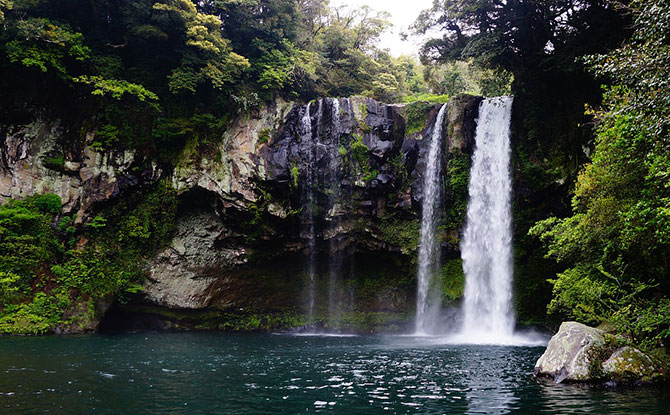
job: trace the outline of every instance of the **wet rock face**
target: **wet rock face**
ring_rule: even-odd
[[[285,122],[268,144],[260,149],[261,162],[265,173],[263,186],[271,191],[274,198],[286,198],[292,211],[300,211],[299,221],[313,223],[321,239],[346,238],[354,226],[354,221],[366,216],[379,217],[386,209],[388,196],[401,193],[407,185],[399,180],[415,166],[414,160],[409,171],[401,149],[403,145],[405,124],[401,106],[382,104],[367,98],[356,97],[336,99],[324,99],[304,105],[294,107],[287,116]],[[347,249],[347,243],[337,245]]]
[[[241,116],[233,120],[213,150],[205,151],[201,149],[195,152],[184,149],[172,175],[173,186],[181,193],[199,189],[214,193],[227,206],[233,209],[247,210],[249,203],[255,203],[261,193],[258,188],[259,182],[266,176],[265,165],[261,162],[263,142],[285,126],[290,128],[285,122],[295,104],[278,100],[247,116]]]
[[[336,99],[328,98],[301,105],[277,102],[246,118],[234,121],[215,154],[200,154],[181,163],[175,170],[173,181],[185,200],[192,202],[206,193],[212,200],[207,208],[181,213],[173,243],[150,263],[144,301],[166,307],[188,309],[269,307],[302,306],[301,285],[305,254],[312,248],[326,258],[332,250],[346,257],[356,252],[374,252],[396,256],[400,249],[390,244],[382,230],[383,217],[391,216],[414,221],[418,216],[416,200],[419,200],[426,150],[440,105],[427,105],[424,129],[407,136],[405,106],[386,105],[367,98],[354,97]],[[269,278],[263,266],[291,257],[293,263],[280,265],[289,273],[290,286],[265,286]],[[460,100],[451,111],[455,123],[474,115],[477,100]],[[444,143],[450,148],[465,145],[468,127],[458,126]],[[411,293],[394,293],[400,299],[394,302],[399,307]],[[380,308],[378,301],[368,301],[371,308]]]
[[[149,273],[144,293],[145,299],[149,302],[170,308],[195,309],[207,307],[215,294],[210,288],[217,280],[217,270],[224,269],[243,264],[245,251],[243,247],[228,247],[220,242],[230,235],[230,230],[220,218],[216,210],[215,195],[202,192],[188,196],[190,200],[179,216],[171,246],[162,251],[148,265]]]
[[[474,148],[475,140],[476,122],[478,115],[478,108],[483,98],[469,95],[459,95],[451,99],[448,105],[446,118],[448,141],[448,151],[451,152],[458,150],[471,155]]]
[[[429,107],[425,126],[422,131],[407,135],[405,105],[387,105],[362,97],[337,99],[325,99],[306,105],[294,107],[287,115],[285,121],[268,145],[262,147],[259,152],[265,175],[265,181],[271,189],[283,189],[285,194],[290,193],[289,185],[316,187],[320,193],[325,193],[335,179],[344,190],[354,194],[359,206],[378,206],[378,196],[397,195],[396,200],[402,201],[402,207],[410,207],[406,200],[411,200],[415,211],[422,199],[422,179],[429,141],[440,104]],[[469,153],[473,144],[476,118],[481,97],[459,96],[449,103],[448,133],[445,142],[445,164],[449,153],[456,151]],[[366,154],[361,161],[361,147]]]
[[[413,248],[399,245],[395,233],[418,219],[426,152],[440,104],[422,103],[421,128],[407,134],[408,114],[406,105],[387,105],[365,97],[325,98],[306,105],[279,100],[232,121],[218,142],[196,150],[186,145],[172,171],[162,171],[155,161],[132,151],[97,150],[90,145],[96,140],[93,131],[67,149],[63,146],[65,131],[58,121],[40,120],[21,126],[0,126],[0,201],[52,191],[62,197],[65,213],[78,213],[77,223],[85,223],[102,205],[109,206],[125,195],[167,178],[182,198],[173,241],[146,265],[148,277],[141,301],[162,307],[191,310],[255,307],[261,310],[282,306],[301,307],[304,265],[302,261],[314,235],[317,254],[326,257],[334,250],[347,257],[359,253],[379,254],[389,262],[402,266]],[[467,151],[473,136],[478,100],[472,97],[455,100],[451,105],[444,163],[449,150]],[[408,304],[413,290],[384,294],[394,301],[368,301],[371,309],[400,307]]]
[[[328,98],[302,105],[277,102],[246,118],[234,121],[215,154],[198,154],[196,158],[184,162],[175,169],[173,182],[186,201],[197,199],[206,191],[219,205],[180,215],[177,232],[171,246],[150,263],[145,301],[167,307],[189,309],[259,307],[302,306],[300,273],[304,271],[304,257],[311,248],[323,255],[333,251],[345,256],[358,252],[375,252],[396,256],[400,249],[387,240],[382,228],[383,217],[392,217],[416,220],[420,206],[424,161],[439,105],[427,105],[424,130],[406,135],[406,108],[401,105],[386,105],[367,98],[355,97],[335,99]],[[466,152],[474,134],[474,120],[480,100],[472,97],[461,99],[450,105],[451,123],[469,123],[453,126],[445,140],[446,149]],[[293,263],[280,266],[290,272],[289,287],[266,286],[268,278],[263,265],[291,256]],[[412,293],[397,293],[398,298],[407,298]],[[379,308],[378,302],[368,301],[370,307]],[[399,300],[393,304],[408,304]]]
[[[563,322],[560,327],[558,333],[551,338],[545,352],[536,363],[534,371],[536,375],[552,377],[557,384],[563,381],[587,381],[591,379],[589,368],[591,360],[591,350],[605,345],[605,332],[576,322]]]
[[[395,105],[387,105],[368,99],[364,104],[367,111],[365,122],[368,131],[364,134],[363,142],[370,150],[373,155],[379,159],[385,160],[390,155],[397,154],[402,144],[405,137],[405,120],[401,114],[402,107]]]

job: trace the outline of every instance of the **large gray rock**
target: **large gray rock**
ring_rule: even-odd
[[[553,377],[556,384],[565,381],[588,381],[592,379],[589,370],[592,349],[605,346],[605,332],[576,322],[563,322],[560,327],[558,333],[551,338],[545,352],[536,363],[534,371],[536,375]]]
[[[286,168],[281,152],[271,155],[271,162],[265,164],[259,161],[265,153],[262,148],[268,147],[267,143],[262,143],[261,136],[271,135],[281,127],[295,105],[282,100],[278,100],[248,116],[237,117],[225,131],[220,141],[212,148],[207,150],[199,148],[193,149],[186,146],[179,157],[180,161],[175,168],[172,178],[173,185],[178,192],[182,193],[195,189],[206,190],[219,196],[225,204],[242,210],[247,209],[248,202],[254,202],[258,199],[257,180],[265,177],[267,167],[269,176],[281,175],[284,180],[287,173],[280,171]]]
[[[388,105],[380,103],[369,98],[364,104],[367,111],[367,115],[365,119],[365,124],[370,130],[364,134],[363,142],[370,150],[373,155],[381,159],[385,158],[394,151],[396,152],[401,147],[405,131],[405,121],[400,112],[400,107],[397,105]]]
[[[215,284],[219,278],[222,270],[243,264],[246,260],[244,246],[229,246],[225,242],[230,235],[230,231],[215,212],[214,201],[202,196],[190,196],[191,200],[199,197],[204,198],[201,206],[196,206],[178,218],[171,246],[159,253],[148,265],[149,274],[144,286],[144,296],[148,302],[170,308],[187,309],[197,309],[207,307],[217,294]]]
[[[483,98],[482,97],[463,94],[452,98],[448,104],[446,117],[447,123],[448,151],[451,152],[458,150],[470,154],[474,147],[474,142],[476,127],[476,120],[478,116],[479,106]]]

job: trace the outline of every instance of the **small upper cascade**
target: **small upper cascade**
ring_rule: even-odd
[[[439,244],[436,238],[437,223],[440,218],[440,208],[441,197],[440,193],[443,132],[443,125],[446,112],[447,104],[443,104],[439,112],[433,128],[425,171],[423,177],[421,236],[419,254],[416,324],[415,328],[416,334],[421,335],[429,333],[435,327],[439,305],[439,295],[432,295],[440,289],[436,289],[437,280],[436,276],[439,269]]]
[[[512,188],[510,172],[510,125],[513,99],[509,97],[484,99],[480,105],[470,177],[466,227],[461,245],[461,253],[466,281],[464,295],[464,319],[461,336],[471,343],[493,343],[506,342],[513,334],[515,319],[511,303],[512,297],[512,224],[511,201]]]

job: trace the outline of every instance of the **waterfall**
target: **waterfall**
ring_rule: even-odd
[[[331,329],[338,329],[340,324],[341,316],[341,294],[339,286],[341,261],[337,238],[337,230],[340,225],[339,212],[341,200],[340,195],[340,189],[341,185],[338,179],[338,170],[340,163],[340,157],[338,149],[339,145],[340,123],[340,112],[339,99],[335,98],[332,102],[331,115],[332,124],[331,135],[331,142],[329,146],[329,159],[327,176],[329,192],[329,204],[331,208],[329,215],[331,219],[331,236],[329,242],[329,282],[328,313],[329,311],[328,324]]]
[[[436,325],[436,312],[439,305],[439,299],[431,301],[429,294],[432,285],[436,283],[439,266],[439,244],[436,238],[437,222],[440,218],[439,205],[440,207],[441,159],[443,125],[447,104],[443,104],[439,112],[433,128],[427,160],[423,177],[421,237],[419,251],[419,259],[417,293],[416,334],[425,334]]]
[[[309,279],[307,297],[308,319],[311,323],[314,319],[315,302],[316,292],[316,240],[313,209],[314,199],[313,185],[314,181],[314,174],[313,170],[314,158],[314,143],[312,135],[312,129],[310,113],[310,102],[305,106],[305,111],[301,119],[300,128],[301,139],[304,143],[303,148],[307,153],[305,155],[307,171],[303,172],[304,176],[304,181],[302,185],[301,197],[302,207],[307,210],[302,216],[302,235],[308,239],[307,269]]]
[[[480,104],[470,178],[466,226],[461,245],[461,253],[465,278],[463,336],[470,342],[489,343],[512,337],[514,327],[514,315],[511,304],[512,294],[512,238],[510,157],[510,126],[512,102],[512,97],[500,97],[485,100]]]
[[[302,213],[301,218],[301,237],[308,240],[308,252],[306,263],[309,278],[306,295],[308,321],[315,322],[318,313],[323,312],[325,307],[319,303],[319,284],[317,284],[317,269],[322,270],[316,248],[317,234],[323,235],[323,239],[329,242],[328,271],[327,326],[335,330],[339,329],[344,303],[349,304],[341,287],[343,261],[338,233],[341,227],[341,217],[350,195],[342,195],[342,184],[338,178],[340,169],[341,157],[339,150],[341,129],[340,99],[320,99],[314,117],[314,126],[310,110],[310,103],[305,106],[298,131],[301,138],[300,152],[302,161],[300,175]],[[327,204],[329,211],[322,217],[317,208],[324,201],[318,197],[327,195]],[[347,110],[352,111],[350,100],[345,99],[344,103]]]

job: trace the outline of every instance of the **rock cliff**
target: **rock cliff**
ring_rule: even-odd
[[[65,213],[77,213],[76,224],[87,224],[101,209],[166,178],[179,195],[179,207],[173,236],[155,256],[147,259],[144,291],[131,298],[130,304],[114,306],[109,325],[117,327],[131,315],[131,320],[161,320],[160,327],[226,328],[231,314],[298,315],[304,310],[307,280],[306,259],[313,254],[317,286],[317,319],[323,314],[334,283],[345,325],[357,326],[363,318],[367,323],[395,326],[413,309],[415,256],[421,200],[425,197],[443,197],[448,208],[465,204],[464,196],[453,189],[448,174],[467,176],[468,163],[448,169],[441,195],[421,195],[427,145],[440,104],[387,105],[363,97],[328,98],[305,104],[277,101],[231,122],[220,139],[206,145],[187,141],[174,166],[162,166],[149,155],[95,148],[95,132],[86,133],[81,143],[64,148],[62,138],[64,132],[57,121],[38,119],[29,125],[0,127],[3,139],[0,151],[0,199],[20,198],[36,193],[56,193],[63,199]],[[469,157],[473,143],[475,121],[480,97],[458,96],[449,102],[443,163]],[[446,220],[441,235],[444,258],[458,260],[459,211],[453,209],[451,221]],[[463,278],[445,271],[443,278]],[[377,313],[395,313],[391,320]],[[290,323],[315,323],[298,319]]]

